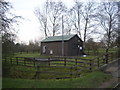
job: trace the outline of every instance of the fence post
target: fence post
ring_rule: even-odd
[[[27,53],[28,55],[28,51],[27,49]]]
[[[77,57],[75,60],[75,65],[77,65]]]
[[[92,60],[91,59],[89,60],[90,64],[90,71],[92,71]]]
[[[12,58],[10,58],[10,61],[12,65]]]
[[[37,64],[37,73],[39,70],[39,66]]]
[[[18,57],[16,57],[16,62],[18,66]]]
[[[66,66],[66,58],[64,58],[64,66]]]
[[[36,66],[37,70],[36,73],[34,77],[35,77],[36,80],[38,75],[39,76],[40,71],[39,70],[39,66],[37,64],[37,68]]]
[[[102,58],[103,60],[103,65],[105,62],[105,58],[106,58],[104,54]]]
[[[113,54],[111,52],[111,61],[113,61]]]
[[[100,65],[99,58],[99,56],[97,59],[98,69]]]
[[[48,64],[50,67],[50,58],[48,58]]]
[[[105,56],[106,62],[107,65],[108,63],[108,52]]]
[[[75,73],[76,71],[75,77],[79,76],[78,75],[77,64],[77,57],[75,60]]]
[[[75,60],[75,69],[77,72],[77,57]]]
[[[34,68],[35,66],[35,59],[34,57],[33,64],[34,62]]]
[[[5,56],[5,58],[5,63],[7,60]]]
[[[26,65],[26,61],[24,57],[24,65]]]
[[[70,70],[70,75],[72,81],[72,69],[73,69],[71,65]]]

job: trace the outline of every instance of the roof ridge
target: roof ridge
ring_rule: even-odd
[[[70,39],[76,35],[78,34],[71,34],[69,35],[63,35],[63,37],[62,39],[62,34],[61,36],[55,36],[47,37],[46,39],[42,40],[42,42],[46,42],[59,41],[63,41],[61,40],[64,39],[64,41],[70,40]]]
[[[68,36],[75,35],[77,34],[72,34],[68,35],[63,35],[64,36]],[[52,37],[61,37],[62,35],[59,36],[49,36]]]

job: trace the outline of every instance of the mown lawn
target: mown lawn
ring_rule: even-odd
[[[111,77],[111,76],[102,72],[98,71],[83,73],[82,72],[81,77],[77,78],[67,79],[58,79],[60,80],[56,79],[41,79],[41,77],[38,81],[38,79],[32,79],[34,73],[30,73],[26,75],[27,74],[19,72],[21,69],[21,67],[23,68],[22,70],[35,71],[34,68],[24,68],[24,66],[14,66],[13,65],[11,69],[11,66],[7,68],[5,64],[5,71],[4,69],[5,77],[3,79],[3,88],[95,88],[101,85],[101,83],[102,83],[110,79]],[[21,53],[17,53],[13,56],[16,57],[46,57],[46,58],[50,56],[43,56],[38,53],[25,53],[19,54]],[[83,59],[92,59],[97,57],[94,56],[89,56],[85,57],[80,57]],[[8,73],[12,76],[10,77],[11,76],[7,76],[8,74]],[[25,78],[28,77],[27,79],[22,79]],[[45,75],[49,77],[49,75]],[[75,59],[70,59],[73,60]],[[9,66],[8,64],[7,66]],[[11,73],[9,73],[10,71]],[[14,72],[11,72],[12,71]],[[24,77],[21,77],[22,76]]]
[[[16,53],[15,52],[14,57],[37,57],[44,58],[48,58],[49,56],[40,55],[40,53],[36,52],[32,53],[32,52],[27,53],[25,52],[21,53]]]
[[[36,52],[34,53],[30,52],[28,53],[24,52],[22,53],[15,53],[14,57],[41,57],[40,53]]]
[[[106,52],[106,48],[99,48],[98,51],[90,50],[86,50],[84,51],[86,54],[93,55],[97,53],[99,54],[97,55],[101,54],[99,55],[107,53]],[[116,53],[118,49],[119,48],[110,48],[108,52],[111,53]]]
[[[37,52],[35,53],[31,53],[33,52],[27,53],[25,52],[21,54],[19,53],[17,53],[13,56],[16,57],[37,57],[42,58],[55,57],[53,56],[49,56],[39,55],[41,54]],[[89,56],[85,57],[78,57],[81,59],[93,59],[97,57],[98,56]],[[76,60],[74,59],[69,59],[72,60]]]
[[[76,68],[74,67],[73,67],[76,63],[74,62],[66,62],[66,66],[68,67],[64,68],[66,67],[62,68],[56,67],[40,67],[38,71],[43,71],[47,72],[45,71],[52,72],[60,72],[63,74],[54,74],[50,73],[48,76],[48,73],[43,74],[45,73],[37,74],[39,75],[35,76],[35,74],[37,70],[37,68],[33,65],[38,66],[43,66],[41,65],[46,66],[46,65],[48,66],[48,63],[44,64],[46,63],[41,63],[36,61],[35,63],[32,61],[25,61],[24,63],[24,59],[19,58],[18,60],[19,62],[17,66],[16,64],[17,64],[16,60],[17,60],[16,58],[12,60],[12,64],[14,64],[16,65],[11,65],[11,59],[7,58],[9,59],[7,59],[8,63],[3,63],[4,75],[10,77],[14,78],[18,78],[25,79],[23,78],[30,79],[31,79],[35,77],[39,78],[39,79],[43,78],[47,78],[47,79],[51,78],[66,77],[70,77],[70,73],[72,72],[72,73],[77,73],[72,76],[77,76],[78,73],[78,76],[89,72],[90,71],[89,69],[90,65],[88,64],[81,63],[77,63],[77,66],[78,65],[80,65],[80,67],[77,67],[77,68],[78,71],[76,72]],[[43,56],[38,53],[25,53],[19,54],[21,53],[15,53],[17,54],[13,57],[41,57],[39,58],[43,57],[47,57],[46,58],[50,56]],[[89,59],[92,59],[97,57],[95,56],[89,56],[85,57],[79,57],[79,59],[77,61],[88,63],[90,62]],[[50,66],[64,66],[64,62],[65,61],[52,61],[54,62],[50,62]],[[96,66],[92,68],[92,70],[97,68],[97,66]],[[70,60],[75,61],[75,59],[67,59]],[[97,62],[97,58],[96,60],[93,61],[96,62]],[[32,66],[34,67],[26,67],[28,66]],[[69,68],[72,66],[72,68],[72,69]],[[66,73],[69,73],[67,76]],[[83,59],[85,60],[82,60]]]
[[[71,79],[63,79],[55,80],[57,79],[52,80],[48,79],[49,80],[42,80],[44,79],[39,80],[31,79],[19,79],[7,78],[3,78],[3,85],[2,83],[3,88],[95,88],[99,87],[102,83],[110,79],[112,77],[109,75],[99,71],[95,71],[95,72],[88,73],[87,75],[77,78]]]

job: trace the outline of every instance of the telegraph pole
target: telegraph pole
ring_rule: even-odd
[[[64,27],[63,22],[63,14],[62,16],[62,56],[64,56],[64,42],[63,31]]]

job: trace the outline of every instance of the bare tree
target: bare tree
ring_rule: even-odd
[[[120,51],[120,1],[117,3],[118,7],[118,27],[117,31],[118,35],[116,39],[118,50],[118,57],[120,57],[120,53],[119,55]]]
[[[81,14],[80,16],[81,12],[82,4],[84,4],[76,0],[75,3],[74,7],[71,9],[72,15],[73,15],[73,19],[72,22],[74,23],[74,27],[75,27],[77,32],[80,37],[81,37],[81,34],[80,23]]]
[[[10,12],[10,8],[11,10],[13,8],[10,2],[5,1],[7,0],[3,0],[1,1],[0,2],[0,36],[1,34],[0,38],[2,38],[2,50],[3,56],[6,55],[10,55],[12,51],[14,51],[14,49],[13,49],[15,44],[14,43],[15,37],[16,39],[16,34],[14,33],[16,33],[14,28],[13,27],[14,24],[18,24],[18,18],[23,18],[19,16],[17,16],[15,15]]]
[[[40,30],[42,30],[44,33],[46,38],[48,35],[48,29],[47,25],[48,21],[48,15],[47,17],[48,11],[48,1],[46,1],[44,7],[44,9],[40,10],[40,8],[35,9],[34,13],[38,19],[39,22],[41,27]]]
[[[96,4],[92,2],[86,2],[82,3],[84,2],[75,1],[75,6],[71,9],[72,15],[71,13],[72,16],[71,23],[72,21],[75,28],[77,31],[78,35],[82,38],[83,36],[83,41],[86,42],[87,37],[93,33],[97,33],[96,30],[97,26],[94,21],[94,18],[93,17],[96,11],[97,3]]]
[[[50,23],[52,28],[52,36],[56,36],[54,35],[59,31],[61,26],[60,21],[61,23],[61,18],[62,14],[66,11],[66,6],[62,3],[64,2],[49,2],[48,6],[49,8],[48,12],[49,12],[48,16],[49,16]]]
[[[98,20],[99,24],[103,29],[105,32],[106,38],[105,42],[106,40],[106,53],[107,55],[112,42],[112,37],[113,33],[115,30],[117,23],[117,13],[118,15],[117,4],[114,2],[104,2],[106,3],[101,3],[99,7],[97,8],[99,9],[96,16],[96,20]]]
[[[83,41],[86,42],[87,32],[91,33],[90,32],[90,29],[89,31],[87,30],[94,27],[94,25],[90,22],[93,22],[92,17],[93,14],[96,14],[94,13],[96,8],[93,2],[86,2],[88,3],[84,3],[83,5],[82,14],[81,12],[82,17],[82,21],[81,19],[83,25],[84,25],[83,29],[82,29],[84,33],[83,37]],[[92,29],[92,31],[93,31],[93,30]]]
[[[52,33],[52,36],[56,36],[54,35],[59,31],[61,26],[60,27],[60,23],[61,17],[64,12],[66,8],[64,4],[62,3],[64,2],[54,2],[50,0],[49,1],[47,0],[45,3],[44,7],[41,11],[38,7],[34,12],[37,17],[42,28],[40,29],[43,31],[44,31],[45,36],[51,35]]]
[[[15,29],[11,26],[14,26],[12,25],[16,23],[18,26],[18,19],[21,18],[19,19],[23,18],[21,16],[17,16],[11,13],[10,10],[11,9],[13,8],[10,2],[8,2],[4,0],[0,1],[0,34],[4,35],[6,33],[15,33],[11,30]],[[8,16],[9,14],[9,18]]]
[[[70,35],[72,30],[73,30],[73,26],[75,26],[73,24],[75,23],[72,22],[73,18],[71,14],[71,11],[68,9],[64,16],[64,34],[69,35]]]

